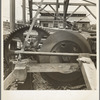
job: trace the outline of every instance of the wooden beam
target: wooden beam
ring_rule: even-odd
[[[56,72],[67,73],[71,73],[75,71],[78,71],[79,65],[78,67],[78,63],[55,63],[51,64],[53,63],[45,64],[47,63],[43,64],[41,62],[41,64],[27,63],[27,72]],[[74,66],[75,69],[72,70],[71,66],[72,68]]]
[[[52,7],[53,6],[49,4],[49,5],[54,12],[56,12],[56,10]]]
[[[7,77],[4,81],[4,90],[6,90],[11,84],[13,82],[16,80],[15,75],[13,70]]]
[[[15,29],[15,0],[10,0],[10,31],[14,31]]]
[[[96,90],[97,88],[97,76],[96,78],[97,71],[95,66],[91,59],[87,57],[82,57],[78,58],[78,59],[81,69],[83,76],[84,80],[88,90]]]
[[[70,6],[94,6],[94,4],[84,3],[69,3]],[[56,2],[43,2],[42,6],[43,5],[49,4],[48,5],[50,4],[51,5],[56,5]],[[38,4],[39,6],[40,2],[34,2],[31,4]],[[63,3],[60,2],[57,4],[61,5],[65,5]]]
[[[59,0],[56,0],[56,8],[55,19],[57,19],[58,13],[59,4]]]
[[[7,77],[4,81],[4,89],[6,90],[13,82],[17,80],[17,81],[21,81],[22,82],[23,80],[24,82],[27,76],[27,72],[26,67],[21,65],[20,67],[18,63],[15,67],[15,68]]]
[[[95,19],[96,19],[96,17],[90,10],[87,6],[84,6]]]
[[[30,25],[32,22],[32,17],[33,19],[32,12],[32,0],[29,0],[29,8],[30,20]]]
[[[40,11],[44,10],[48,5],[47,4],[42,8],[41,9]]]
[[[22,0],[22,6],[23,18],[23,23],[25,26],[26,22],[26,0]]]
[[[70,18],[81,6],[79,6],[66,18],[66,20]]]
[[[90,2],[92,1],[84,0],[83,1],[93,4],[95,7],[96,5],[96,3]]]

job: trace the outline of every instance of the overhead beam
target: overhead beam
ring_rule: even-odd
[[[96,5],[97,4],[90,1],[86,0],[82,0],[84,1],[92,4],[96,6]]]
[[[57,11],[52,7],[53,6],[49,4],[50,8],[55,12]]]
[[[87,6],[84,6],[92,16],[96,19],[96,17],[90,10]]]
[[[79,5],[84,6],[96,6],[94,4],[84,3],[69,3],[70,6],[81,6]],[[48,4],[52,5],[56,5],[56,2],[43,2],[42,6],[43,5],[47,5],[45,4],[50,5]],[[39,6],[40,2],[32,2],[32,4],[38,4]],[[60,2],[57,4],[62,5],[64,4]]]
[[[72,16],[81,6],[79,6],[66,18],[66,20]]]
[[[15,29],[15,0],[10,0],[10,31],[14,31]]]

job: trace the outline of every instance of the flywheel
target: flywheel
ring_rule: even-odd
[[[56,32],[52,35],[49,36],[43,45],[40,51],[43,52],[55,52],[70,53],[90,53],[91,51],[90,46],[85,38],[80,35],[79,33],[71,31],[60,31]],[[67,73],[59,73],[55,72],[49,73],[41,73],[41,74],[45,80],[46,79],[52,81],[57,84],[61,83],[62,84],[66,84],[74,81],[82,77],[82,76],[79,66],[71,69],[73,69],[71,72]],[[39,59],[40,57],[40,62],[43,63],[76,63],[77,61],[76,62],[77,57],[63,56],[40,56]],[[45,79],[44,77],[45,75]]]

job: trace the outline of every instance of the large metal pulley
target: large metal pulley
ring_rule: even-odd
[[[76,32],[77,33],[70,31],[59,31],[53,34],[54,35],[49,36],[43,45],[41,49],[42,52],[55,52],[70,53],[90,53],[91,51],[90,47],[88,43],[85,38],[83,38],[80,34]],[[72,70],[71,72],[54,73],[56,72],[50,73],[41,73],[44,78],[51,82],[52,80],[55,83],[60,84],[58,83],[63,84],[69,83],[76,80],[77,80],[82,77],[81,70],[80,72],[80,68],[79,66],[73,67],[72,65]],[[40,62],[43,63],[76,63],[77,61],[76,62],[77,57],[65,56],[40,56]]]

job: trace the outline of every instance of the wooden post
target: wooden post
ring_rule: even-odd
[[[15,0],[10,0],[10,31],[13,31],[15,28]]]
[[[22,0],[22,6],[23,18],[23,23],[25,26],[26,22],[26,7],[25,9],[26,5],[26,0]]]
[[[83,76],[84,80],[88,90],[96,90],[97,88],[97,76],[96,78],[97,71],[95,66],[91,59],[87,57],[81,57],[77,59],[79,62],[80,66]]]
[[[64,0],[64,5],[63,18],[63,28],[66,28],[66,22],[65,24],[66,20],[67,10],[68,10],[69,0]]]
[[[30,19],[30,25],[32,22],[32,16],[33,18],[32,13],[32,0],[29,0],[29,7]]]
[[[56,0],[56,4],[57,2],[56,6],[56,10],[55,19],[57,19],[58,13],[59,4],[59,0]]]

